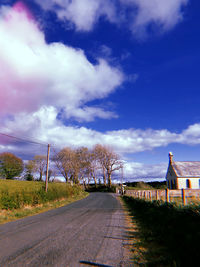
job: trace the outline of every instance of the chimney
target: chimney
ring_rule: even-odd
[[[173,159],[173,153],[171,152],[169,152],[169,162],[172,163]]]

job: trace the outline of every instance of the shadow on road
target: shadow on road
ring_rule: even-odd
[[[81,264],[92,266],[105,267],[113,267],[109,265],[100,264],[87,261],[80,261]]]

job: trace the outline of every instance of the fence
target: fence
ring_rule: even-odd
[[[195,204],[200,201],[200,189],[182,189],[174,190],[167,189],[163,190],[127,190],[125,191],[125,195],[127,195],[131,196],[135,198],[140,198],[150,200],[150,201],[155,200],[162,200],[168,202],[176,202],[179,204],[183,203],[182,204],[184,205],[192,203]]]

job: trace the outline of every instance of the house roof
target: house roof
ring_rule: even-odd
[[[200,177],[200,161],[176,161],[175,163],[173,160],[171,164],[178,178],[179,177]]]

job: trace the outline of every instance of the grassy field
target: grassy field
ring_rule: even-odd
[[[200,223],[200,206],[178,206],[174,204],[157,201],[152,202],[125,196],[123,198],[129,210],[133,220],[133,223],[137,225],[134,232],[130,232],[130,235],[135,242],[132,246],[132,250],[138,253],[133,253],[135,264],[134,266],[168,266],[172,267],[183,266],[197,266],[196,263],[199,262],[199,251],[200,247],[199,243],[200,237],[200,231],[199,227]]]
[[[85,197],[89,194],[82,190],[82,188],[78,186],[71,186],[64,183],[49,183],[48,187],[48,191],[46,194],[43,182],[30,182],[26,181],[6,180],[0,180],[0,223],[2,223],[20,218],[31,215],[51,209],[59,207],[80,199]]]

